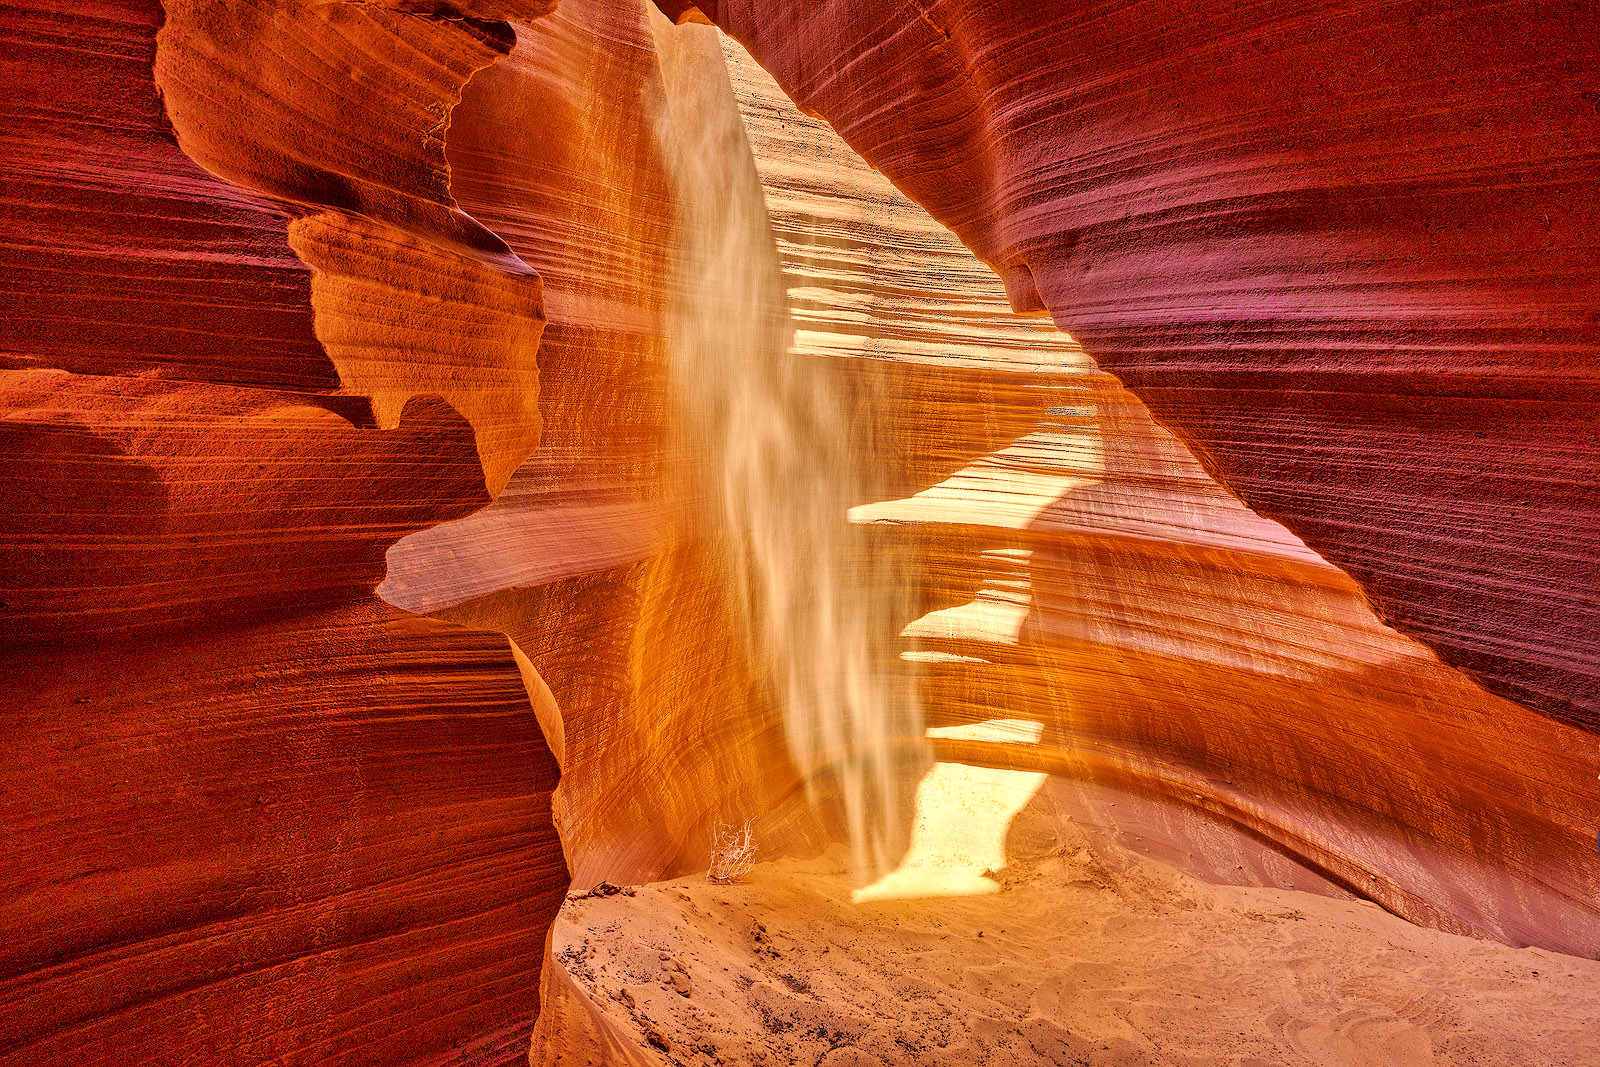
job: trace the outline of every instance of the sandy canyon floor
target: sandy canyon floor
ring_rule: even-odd
[[[1085,1064],[1100,1067],[1276,1067],[1283,1064],[1364,1067],[1600,1067],[1600,963],[1420,929],[1370,904],[1291,890],[1214,885],[1059,825],[1047,846],[986,876],[963,868],[982,861],[981,846],[963,838],[962,821],[1014,806],[1004,784],[975,768],[929,776],[944,811],[922,810],[911,852],[901,870],[864,892],[851,881],[843,852],[760,865],[742,884],[718,885],[694,878],[639,887],[635,894],[568,902],[554,931],[554,953],[618,1035],[635,1037],[644,1061],[689,1065],[920,1065]]]

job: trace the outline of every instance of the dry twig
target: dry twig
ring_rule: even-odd
[[[755,863],[755,848],[752,835],[752,819],[748,819],[738,827],[718,823],[712,832],[710,863],[706,876],[709,881],[722,884],[737,882],[752,869]]]

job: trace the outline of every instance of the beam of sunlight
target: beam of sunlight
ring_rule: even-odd
[[[966,646],[1016,646],[1021,644],[1023,629],[1034,607],[1029,572],[1033,552],[1023,549],[992,549],[982,553],[985,570],[984,584],[972,601],[949,608],[937,609],[907,624],[900,636],[921,642],[940,643],[962,643]],[[930,662],[926,658],[913,661]]]
[[[918,785],[911,845],[899,867],[853,893],[853,902],[995,893],[1001,887],[984,872],[997,871],[1006,866],[1005,843],[1010,823],[1042,787],[1046,773],[985,768],[958,763],[936,763]],[[996,719],[974,724],[928,729],[927,736],[1013,744],[1038,744],[1044,724],[1028,720]]]
[[[897,660],[898,630],[917,609],[910,557],[847,522],[848,503],[883,493],[879,458],[870,446],[872,398],[838,360],[822,360],[795,348],[782,263],[717,32],[706,26],[676,26],[653,16],[668,103],[657,130],[676,194],[678,247],[668,296],[667,351],[685,444],[704,462],[699,474],[731,572],[731,600],[742,609],[750,662],[781,713],[787,747],[814,804],[836,790],[842,803],[854,865],[863,877],[882,872],[902,842],[896,773],[902,755],[921,741],[923,719],[914,677]]]

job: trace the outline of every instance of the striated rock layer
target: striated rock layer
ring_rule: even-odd
[[[1600,723],[1600,402],[1600,303],[1593,236],[1600,217],[1600,62],[1594,50],[1600,19],[1587,2],[1346,7],[1316,0],[1268,8],[1146,2],[1110,8],[1056,3],[709,0],[698,9],[744,43],[804,109],[823,115],[851,145],[998,271],[1018,309],[1045,308],[1255,509],[1279,521],[1356,579],[1386,618],[1501,694],[1588,728]]]
[[[17,710],[4,762],[3,840],[24,862],[0,891],[6,958],[0,1044],[8,1063],[107,1058],[159,1063],[182,1047],[241,1062],[507,1063],[525,1055],[549,921],[570,877],[638,880],[694,869],[716,821],[758,816],[767,848],[821,842],[733,604],[724,553],[705,517],[701,465],[672,423],[662,324],[677,214],[663,161],[662,83],[642,3],[499,4],[128,2],[30,5],[3,12],[12,82],[1,254],[12,271],[0,358],[0,427],[13,447],[0,475],[2,678]]]
[[[12,862],[0,891],[0,1057],[9,1063],[122,1062],[439,1063],[508,1063],[524,1053],[546,931],[567,880],[549,805],[557,774],[514,649],[502,635],[407,616],[375,598],[387,548],[405,534],[483,507],[538,441],[536,350],[545,319],[538,276],[453,202],[442,145],[451,109],[472,74],[506,54],[513,34],[492,16],[541,14],[545,4],[489,5],[439,18],[412,5],[39,0],[0,11],[8,45],[1,253],[9,276],[0,344],[0,427],[9,448],[0,476],[0,669],[8,695],[0,833]]]
[[[453,1051],[457,1063],[512,1063],[523,1056],[534,1012],[544,939],[567,874],[548,813],[556,773],[504,637],[413,618],[380,604],[353,604],[253,625],[3,661],[5,676],[29,683],[11,696],[5,726],[3,845],[12,858],[0,897],[4,1053],[7,1063],[52,1065],[96,1058],[167,1064],[182,1056],[213,1063],[430,1063]]]
[[[741,218],[751,306],[780,308],[792,357],[855,404],[825,454],[870,458],[875,480],[848,502],[873,552],[921,564],[897,650],[917,670],[939,758],[1054,773],[1049,796],[1110,836],[1173,857],[1208,879],[1361,894],[1438,927],[1595,954],[1597,879],[1595,376],[1593,14],[1582,8],[1072,11],[1059,5],[705,4],[802,100],[998,271],[1004,284],[737,58],[728,84],[709,28],[653,37],[640,0],[416,2],[350,0],[30,0],[4,8],[0,261],[8,271],[0,335],[0,674],[11,701],[0,765],[0,841],[15,860],[0,883],[0,1054],[9,1062],[511,1063],[526,1055],[543,975],[555,1025],[594,1020],[544,952],[568,877],[638,881],[694,870],[717,821],[755,817],[764,847],[801,852],[821,842],[741,593],[739,546],[714,504],[718,457],[690,430],[668,337],[689,203],[763,186],[768,218]],[[685,189],[688,122],[721,146],[712,188]],[[1010,315],[1042,303],[1071,336]],[[1010,725],[976,740],[949,731],[991,718]]]
[[[545,722],[564,772],[554,805],[576,884],[642,882],[700,868],[716,824],[760,818],[760,838],[769,850],[820,842],[819,826],[806,807],[771,693],[748,649],[749,622],[737,601],[728,550],[707,482],[706,445],[687,430],[667,337],[676,284],[678,209],[672,154],[683,151],[643,4],[572,0],[547,18],[520,26],[513,56],[476,77],[453,114],[449,152],[455,194],[464,208],[497,231],[543,278],[550,322],[539,354],[544,439],[495,504],[472,516],[407,537],[390,550],[382,596],[398,607],[508,634],[548,686],[559,712]]]
[[[1093,785],[1079,792],[1075,812],[1212,880],[1360,893],[1423,925],[1594,955],[1600,952],[1600,878],[1594,860],[1594,827],[1600,824],[1600,742],[1488,692],[1376,617],[1356,584],[1280,525],[1260,517],[1217,484],[1126,388],[1094,367],[1070,337],[1008,315],[1002,284],[953,239],[851,153],[823,122],[804,117],[738,47],[725,49],[783,255],[798,348],[857,369],[880,398],[875,440],[905,495],[855,506],[853,520],[874,525],[879,544],[912,544],[923,564],[925,616],[905,620],[905,657],[920,663],[930,724],[937,728],[990,719],[1035,721],[1042,732],[1008,742],[935,740],[937,757],[1048,772]]]

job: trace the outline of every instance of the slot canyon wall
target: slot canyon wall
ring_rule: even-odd
[[[368,5],[117,2],[7,5],[4,250],[7,277],[4,358],[4,762],[3,1043],[6,1062],[356,1062],[509,1061],[525,1047],[547,928],[567,880],[548,805],[557,775],[514,653],[503,636],[418,618],[376,599],[386,550],[399,536],[486,505],[538,440],[536,347],[546,319],[537,275],[451,201],[441,135],[464,83],[512,47],[508,26],[474,16],[445,20]]]
[[[875,366],[885,460],[900,469],[899,494],[852,509],[886,543],[905,542],[922,564],[925,615],[906,621],[904,655],[920,662],[930,726],[1016,718],[1044,724],[1038,743],[935,742],[940,757],[1050,772],[1114,792],[1063,801],[1213,880],[1354,890],[1422,924],[1518,942],[1556,943],[1589,956],[1600,950],[1593,827],[1600,818],[1600,748],[1590,735],[1493,696],[1379,619],[1351,578],[1224,490],[1126,387],[1097,368],[1072,338],[1007,314],[1005,288],[956,241],[852,154],[824,123],[801,115],[761,70],[733,46],[727,52],[787,271],[798,347],[844,363]]]
[[[1597,484],[1597,281],[1593,249],[1600,167],[1600,21],[1591,3],[1392,4],[1373,11],[1311,0],[1269,8],[1148,2],[1109,8],[1052,3],[710,0],[698,9],[675,0],[675,13],[717,21],[807,110],[816,113],[1001,274],[1018,309],[1043,309],[1193,446],[1225,483],[1358,579],[1387,618],[1496,691],[1570,722],[1600,726]]]
[[[748,624],[703,442],[687,431],[671,336],[685,220],[680,154],[693,121],[735,137],[718,180],[761,191],[770,219],[747,220],[753,294],[783,309],[786,350],[860,401],[840,440],[873,456],[879,478],[849,511],[872,551],[907,558],[921,575],[896,653],[917,676],[929,725],[1018,717],[1044,724],[1037,744],[935,742],[938,757],[1054,771],[1051,798],[1223,879],[1361,893],[1420,923],[1590,955],[1599,953],[1597,626],[1595,175],[1600,107],[1586,9],[1295,9],[1267,21],[1211,8],[756,3],[701,5],[883,176],[793,107],[747,58],[702,27],[664,27],[636,0],[421,3],[26,0],[0,7],[9,42],[0,254],[8,271],[0,362],[0,592],[7,694],[0,837],[14,859],[0,892],[0,1051],[17,1064],[73,1060],[485,1064],[524,1060],[541,998],[582,1029],[544,937],[569,881],[642,881],[697,869],[712,825],[751,816],[771,853],[824,843]],[[1000,279],[884,180],[891,179],[998,271]],[[1045,305],[1068,334],[1012,315]]]

